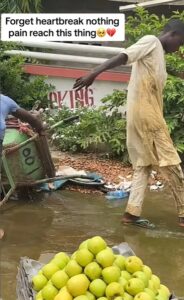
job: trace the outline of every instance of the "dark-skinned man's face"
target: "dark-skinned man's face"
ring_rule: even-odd
[[[172,53],[178,51],[181,46],[184,45],[184,34],[183,36],[177,33],[170,33],[167,38],[167,40],[165,44],[165,51],[168,53]]]

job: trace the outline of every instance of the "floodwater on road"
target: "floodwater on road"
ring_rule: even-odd
[[[123,226],[120,222],[122,213],[126,205],[126,201],[120,200],[107,201],[104,196],[78,194],[77,192],[60,191],[47,194],[38,194],[34,201],[26,201],[26,199],[9,202],[1,209],[0,220],[0,227],[3,227],[5,231],[5,237],[0,243],[0,297],[4,300],[16,300],[16,280],[17,268],[19,264],[20,257],[26,256],[33,259],[47,262],[51,254],[61,251],[66,251],[69,253],[73,253],[82,241],[94,235],[101,235],[111,247],[122,242],[127,242],[133,250],[143,261],[143,262],[151,267],[154,273],[160,277],[162,282],[170,288],[178,296],[184,296],[184,228],[177,227],[177,216],[174,204],[168,192],[148,192],[144,204],[143,216],[148,218],[158,226],[155,230],[149,230],[131,226]]]

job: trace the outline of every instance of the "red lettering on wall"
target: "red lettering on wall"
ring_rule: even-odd
[[[70,90],[70,106],[68,106],[72,109],[74,109],[74,103],[73,90]]]
[[[72,90],[67,90],[63,92],[62,91],[50,92],[48,96],[49,99],[51,104],[51,108],[55,107],[57,104],[58,108],[60,108],[64,105],[67,106],[72,109],[75,109],[76,107],[93,106],[94,104],[93,89],[89,88],[91,89],[81,89],[80,91]]]
[[[58,93],[58,103],[59,105],[57,106],[62,107],[62,103],[66,96],[68,92],[69,91],[65,91],[63,95],[62,95],[61,91],[56,92]]]

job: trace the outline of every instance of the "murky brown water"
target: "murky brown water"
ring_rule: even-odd
[[[50,194],[38,194],[37,201],[29,202],[23,201],[7,203],[0,215],[0,224],[5,230],[6,236],[3,242],[1,240],[0,258],[1,256],[0,269],[0,294],[3,300],[16,300],[16,291],[15,293],[17,268],[21,256],[27,256],[36,260],[47,261],[49,253],[54,253],[60,251],[74,252],[80,242],[94,235],[100,235],[104,237],[110,246],[126,241],[131,246],[135,253],[143,259],[144,263],[150,266],[155,274],[159,276],[164,284],[168,285],[178,296],[184,296],[184,229],[178,228],[177,223],[175,208],[172,200],[166,192],[162,193],[148,193],[145,202],[143,215],[149,218],[158,225],[157,229],[153,231],[137,228],[132,226],[126,227],[120,224],[121,215],[126,203],[125,201],[113,201],[109,202],[103,197],[91,195],[82,195],[77,193],[63,191]]]

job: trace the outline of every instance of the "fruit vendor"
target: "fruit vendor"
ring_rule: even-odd
[[[141,218],[142,205],[151,169],[158,166],[160,171],[169,184],[170,189],[177,206],[179,225],[184,227],[184,176],[180,166],[180,159],[170,137],[166,123],[163,116],[163,90],[167,77],[164,53],[172,53],[178,51],[180,46],[184,45],[184,24],[181,20],[172,19],[165,27],[163,33],[158,37],[152,35],[148,35],[143,37],[134,44],[126,49],[122,49],[121,53],[110,59],[94,69],[86,76],[77,79],[73,87],[78,90],[82,88],[90,86],[99,74],[108,69],[122,65],[128,64],[132,64],[132,70],[131,77],[128,88],[127,105],[127,145],[130,158],[134,169],[134,173],[131,192],[127,206],[123,218],[123,223],[136,225],[148,228],[153,228],[156,226],[148,220]]]
[[[40,120],[24,109],[19,106],[16,102],[7,96],[0,94],[0,168],[1,166],[2,147],[6,126],[6,125],[5,121],[8,115],[10,114],[24,122],[29,123],[33,129],[39,133],[39,134],[43,134],[43,126]],[[1,190],[1,171],[0,173],[0,192]],[[2,232],[0,229],[0,237],[1,239]]]

